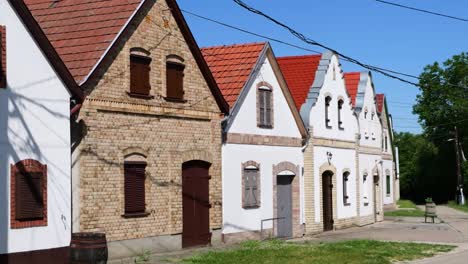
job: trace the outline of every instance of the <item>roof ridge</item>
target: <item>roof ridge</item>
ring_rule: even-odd
[[[230,48],[246,46],[264,45],[268,44],[267,43],[266,41],[264,42],[259,42],[243,43],[239,43],[227,45],[219,45],[203,47],[202,46],[201,50],[213,49],[226,48]]]
[[[310,58],[320,57],[323,55],[321,54],[310,54],[308,55],[301,55],[285,56],[281,56],[276,58],[279,59],[284,60],[289,59],[298,59],[305,58],[303,59]]]

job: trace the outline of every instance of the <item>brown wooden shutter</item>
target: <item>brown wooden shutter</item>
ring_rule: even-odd
[[[251,207],[255,207],[259,205],[259,200],[258,193],[259,195],[258,187],[259,189],[258,183],[259,171],[255,169],[245,169],[244,172],[244,189],[245,187],[244,194],[244,204],[243,206],[248,208]]]
[[[265,90],[259,90],[259,108],[260,122],[260,126],[265,126],[266,121],[265,118],[266,107],[265,102]]]
[[[266,91],[265,92],[265,125],[268,127],[272,127],[272,110],[271,93],[273,93],[269,90],[268,90]]]
[[[138,95],[149,95],[151,87],[150,82],[150,72],[151,68],[150,67],[151,59],[146,57],[132,55],[130,58],[130,93]]]
[[[125,213],[127,214],[144,213],[146,208],[145,207],[145,172],[146,164],[126,163],[124,168],[125,174],[125,188]]]
[[[6,74],[6,27],[4,26],[0,26],[0,88],[6,88],[7,77]]]
[[[167,92],[167,98],[181,100],[183,100],[184,96],[183,79],[184,81],[184,70],[185,66],[181,64],[177,63],[168,62],[166,66],[166,70]]]
[[[37,172],[33,173],[24,173],[18,172],[15,179],[16,183],[15,197],[16,201],[16,220],[28,220],[41,219],[44,217],[43,212],[44,206],[42,188],[43,180],[42,173]]]

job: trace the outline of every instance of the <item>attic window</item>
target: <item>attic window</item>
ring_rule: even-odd
[[[332,100],[330,96],[327,96],[325,99],[325,122],[326,128],[331,128],[329,114],[330,103],[331,101]]]
[[[4,26],[0,26],[0,88],[6,88],[7,79],[6,72],[6,27]]]
[[[185,102],[184,99],[185,92],[184,91],[184,71],[185,69],[184,60],[180,57],[176,55],[170,55],[166,57],[166,100],[170,101],[181,102]]]
[[[273,87],[269,84],[265,82],[262,82],[257,85],[257,119],[258,127],[263,128],[273,128]]]
[[[133,96],[146,98],[150,97],[150,92],[151,88],[150,81],[150,70],[151,58],[146,56],[131,54],[130,59],[130,95]]]
[[[341,98],[338,102],[338,127],[341,131],[342,130],[344,129],[342,125],[343,124],[342,119],[342,110],[344,101]]]

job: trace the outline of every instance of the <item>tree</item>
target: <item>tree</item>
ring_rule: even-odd
[[[421,94],[417,98],[417,102],[413,109],[414,113],[419,114],[419,121],[423,128],[425,137],[436,146],[439,154],[434,162],[437,162],[437,171],[430,171],[429,173],[434,176],[437,184],[452,184],[447,192],[445,199],[453,199],[454,191],[456,187],[456,179],[453,183],[453,175],[455,175],[455,157],[454,159],[455,147],[453,143],[446,141],[454,137],[454,126],[458,126],[460,142],[467,154],[468,138],[468,53],[461,53],[446,61],[441,65],[437,62],[431,65],[425,67],[419,82]],[[468,170],[467,165],[463,165],[463,175],[467,177]],[[468,186],[464,186],[466,192]],[[424,166],[429,166],[429,164],[424,164]]]

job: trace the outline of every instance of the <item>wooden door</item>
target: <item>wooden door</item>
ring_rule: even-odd
[[[379,221],[380,209],[379,210],[381,201],[380,196],[381,196],[379,182],[380,182],[380,178],[378,174],[377,174],[375,175],[374,176],[374,185],[373,183],[374,188],[373,195],[374,213],[374,218],[375,222]]]
[[[182,247],[189,247],[207,245],[211,243],[211,235],[209,227],[209,210],[210,206],[209,199],[209,170],[210,164],[202,161],[191,161],[183,164],[182,181],[183,203],[183,224]]]
[[[332,178],[333,174],[330,172],[325,172],[322,176],[322,186],[323,196],[322,194],[323,202],[323,225],[324,231],[328,231],[333,230],[333,226],[334,222],[333,217],[333,197],[332,199],[333,189]]]
[[[277,176],[277,216],[279,219],[277,220],[278,226],[278,237],[287,238],[292,237],[292,184],[293,176]]]

